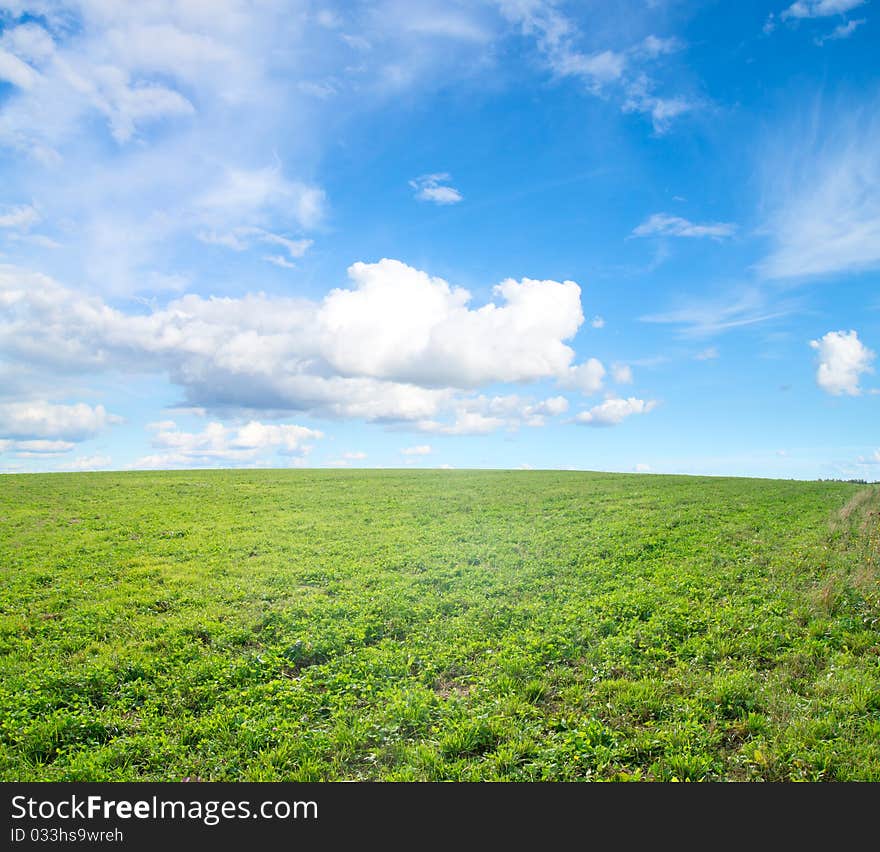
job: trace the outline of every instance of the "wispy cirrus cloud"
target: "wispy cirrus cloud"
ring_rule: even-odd
[[[768,279],[783,279],[851,273],[880,267],[880,147],[874,141],[880,137],[879,96],[875,96],[865,104],[818,104],[798,115],[766,149],[771,152],[764,162],[764,232],[772,242],[770,251],[757,266],[758,272]]]
[[[637,237],[658,236],[668,236],[692,238],[710,238],[718,240],[732,236],[736,230],[736,226],[732,223],[717,222],[700,224],[692,222],[684,218],[664,213],[655,213],[633,230],[632,234]]]
[[[840,40],[848,38],[853,35],[858,28],[866,23],[866,19],[854,19],[838,25],[829,33],[823,36],[815,37],[814,42],[819,46],[823,46],[826,42]]]
[[[731,330],[755,325],[786,316],[796,310],[796,302],[790,298],[781,298],[767,290],[754,286],[748,286],[737,290],[722,298],[693,298],[682,300],[679,306],[670,310],[641,316],[639,321],[677,326],[680,335],[689,338],[708,337]]]

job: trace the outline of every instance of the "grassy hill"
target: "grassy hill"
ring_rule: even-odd
[[[548,472],[265,470],[0,476],[0,780],[287,780],[880,779],[880,488],[841,483]]]

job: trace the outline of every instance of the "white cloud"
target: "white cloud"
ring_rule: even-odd
[[[719,352],[718,347],[710,346],[697,353],[694,357],[695,360],[702,361],[713,360],[719,358]]]
[[[582,364],[569,368],[567,373],[563,374],[560,379],[560,384],[565,387],[575,388],[585,395],[591,395],[601,389],[606,371],[601,362],[595,358],[591,358]]]
[[[54,41],[46,30],[36,23],[29,22],[6,28],[0,35],[0,46],[13,54],[29,63],[40,63],[51,57],[55,49]]]
[[[604,369],[595,358],[573,367],[574,351],[566,344],[583,322],[579,287],[572,281],[505,280],[493,290],[497,301],[470,309],[470,293],[397,261],[384,260],[374,264],[356,263],[348,270],[353,288],[332,290],[322,301],[251,294],[238,298],[209,298],[187,295],[136,314],[125,314],[95,297],[82,296],[41,275],[0,266],[0,352],[13,362],[59,371],[131,370],[168,373],[173,382],[185,389],[188,404],[207,407],[313,411],[324,416],[406,421],[429,420],[461,403],[461,391],[492,383],[524,383],[546,378],[591,394],[600,387]]]
[[[757,267],[764,276],[775,279],[856,272],[880,267],[880,147],[874,141],[880,137],[880,120],[875,101],[859,108],[843,105],[813,110],[788,126],[775,141],[764,145],[764,195],[767,199],[764,229],[773,243],[771,251]]]
[[[33,245],[46,249],[55,250],[62,248],[62,244],[42,234],[18,233],[13,232],[7,236],[11,242],[15,242]]]
[[[652,215],[644,222],[633,230],[633,236],[670,236],[700,238],[707,237],[717,239],[732,236],[737,227],[731,223],[718,223],[696,224],[683,218],[663,213],[657,213]]]
[[[420,420],[415,425],[416,430],[423,432],[452,435],[486,435],[503,428],[514,431],[521,426],[536,427],[544,426],[548,417],[558,416],[568,410],[569,402],[564,396],[551,397],[537,402],[514,394],[490,397],[482,395],[459,398],[455,401],[452,421],[443,422],[432,420]]]
[[[819,18],[846,13],[864,4],[867,0],[797,0],[780,14],[780,20],[792,19]]]
[[[26,229],[40,220],[40,214],[34,206],[30,205],[19,205],[21,206],[0,208],[0,228],[19,228]]]
[[[267,255],[262,258],[267,262],[285,269],[291,269],[296,268],[296,265],[288,260],[282,255]]]
[[[74,448],[75,443],[70,441],[54,440],[22,440],[0,439],[0,454],[12,451],[19,457],[39,457],[59,455],[67,452]]]
[[[92,437],[112,423],[121,422],[121,418],[108,413],[102,405],[92,407],[84,403],[68,405],[37,401],[0,403],[0,437],[5,438],[29,440],[34,439],[45,439],[77,442]]]
[[[866,23],[866,19],[855,19],[839,25],[835,27],[832,31],[824,36],[817,37],[814,41],[818,46],[822,46],[825,42],[845,39],[850,37],[858,27]]]
[[[598,316],[594,316],[590,323],[592,327],[596,329],[602,329],[605,325],[605,321],[603,317],[596,315]]]
[[[92,471],[105,469],[112,464],[112,458],[106,455],[96,454],[95,455],[78,457],[69,463],[61,466],[61,469],[73,471]]]
[[[526,408],[527,415],[533,414],[555,416],[565,413],[569,407],[569,402],[564,396],[557,396],[556,397],[548,398],[532,406]]]
[[[697,107],[696,101],[684,96],[661,97],[655,94],[656,83],[649,72],[658,59],[684,48],[678,39],[658,37],[652,34],[626,48],[615,49],[607,47],[584,51],[577,46],[583,37],[574,22],[560,11],[556,4],[547,0],[496,0],[505,16],[520,27],[523,33],[534,38],[539,51],[550,69],[559,77],[574,77],[581,81],[588,92],[604,97],[613,92],[619,97],[622,111],[643,113],[650,116],[656,133],[666,132],[674,118]]]
[[[641,74],[627,84],[622,108],[623,112],[635,112],[650,115],[655,133],[663,135],[671,126],[673,119],[698,108],[700,104],[697,100],[682,96],[662,97],[655,94],[653,81],[647,75]]]
[[[357,451],[347,452],[343,453],[342,458],[348,461],[359,461],[363,460],[367,458],[367,454],[365,452]]]
[[[582,412],[575,417],[575,422],[592,426],[611,426],[620,424],[627,418],[633,415],[639,415],[648,413],[656,407],[656,401],[646,401],[632,397],[624,399],[620,398],[610,398],[587,411]]]
[[[261,231],[258,237],[262,242],[279,246],[285,250],[291,258],[301,258],[313,244],[312,239],[303,239],[293,240],[271,232]]]
[[[415,197],[420,200],[427,201],[442,205],[454,204],[463,200],[462,194],[452,186],[446,185],[452,179],[448,173],[437,173],[424,175],[409,181],[409,185],[416,190]]]
[[[491,382],[519,382],[567,375],[574,353],[563,341],[573,336],[583,321],[579,287],[573,282],[506,279],[492,290],[502,304],[490,303],[474,310],[467,307],[471,293],[392,259],[373,264],[355,263],[348,271],[356,289],[332,290],[323,302],[318,318],[324,356],[342,375],[359,375],[431,386],[474,387]]]
[[[858,459],[858,464],[880,464],[880,449],[873,451],[873,454],[867,457],[861,455]]]
[[[631,367],[625,364],[614,364],[611,371],[613,380],[619,384],[631,384],[633,381],[633,375]]]
[[[634,472],[641,473],[646,473],[651,471],[652,469],[650,465],[643,463],[637,463],[634,467]]]
[[[311,451],[312,442],[323,437],[320,431],[293,424],[265,424],[258,421],[251,421],[237,427],[227,426],[220,422],[209,422],[201,432],[191,433],[179,430],[173,421],[163,421],[147,426],[153,433],[152,446],[161,452],[137,459],[130,467],[139,468],[155,468],[245,465],[259,462],[262,454],[277,452],[302,458]]]
[[[869,349],[859,340],[856,332],[852,330],[847,333],[843,331],[829,332],[818,340],[813,340],[810,344],[818,353],[819,363],[816,376],[816,381],[820,388],[833,395],[860,395],[859,379],[862,374],[873,372],[871,364],[875,357],[875,353]]]
[[[172,274],[174,264],[193,262],[185,242],[199,231],[255,226],[276,233],[318,228],[327,212],[325,192],[310,179],[321,143],[308,100],[296,87],[304,75],[333,67],[340,57],[327,48],[336,35],[316,38],[312,24],[289,3],[260,2],[258,14],[249,0],[190,2],[109,3],[58,0],[50,5],[34,0],[5,11],[0,45],[0,75],[11,62],[23,87],[6,94],[0,112],[0,145],[24,192],[38,200],[45,220],[66,228],[62,264],[93,290],[129,295],[146,291],[155,273]],[[97,155],[109,141],[114,149],[109,156]],[[348,90],[366,83],[358,74]]]
[[[453,422],[440,422],[433,420],[420,420],[415,425],[416,429],[425,433],[452,435],[486,435],[496,431],[506,425],[507,421],[501,417],[491,416],[478,411],[470,411],[462,407],[456,410]]]
[[[672,310],[640,317],[641,321],[646,322],[679,325],[681,336],[698,338],[709,336],[733,329],[762,323],[787,315],[793,309],[789,302],[779,300],[774,304],[769,304],[767,293],[755,287],[742,287],[722,299],[691,300]]]
[[[286,179],[283,175],[280,165],[276,165],[255,169],[227,168],[218,183],[197,199],[195,204],[207,221],[254,221],[273,212],[288,211],[302,228],[311,229],[319,225],[325,216],[326,194],[318,187]],[[250,233],[264,238],[275,236],[279,240],[284,239],[261,229],[254,231],[247,229],[240,232],[239,237]]]
[[[206,230],[197,233],[197,238],[206,244],[220,246],[239,252],[246,251],[258,243],[280,246],[287,252],[287,257],[280,255],[264,256],[263,259],[286,268],[291,268],[295,265],[289,259],[297,259],[302,257],[314,243],[312,239],[291,239],[258,227],[239,227],[227,232]]]
[[[431,445],[418,445],[401,449],[401,454],[408,456],[423,456],[431,454],[433,451]]]
[[[0,79],[20,88],[27,90],[34,88],[39,79],[39,74],[28,64],[0,47]]]
[[[635,50],[650,58],[655,58],[664,55],[671,54],[683,49],[683,45],[679,39],[673,37],[667,38],[662,38],[652,35],[648,35]]]

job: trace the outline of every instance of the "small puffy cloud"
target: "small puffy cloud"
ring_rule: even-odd
[[[647,401],[631,397],[629,398],[611,398],[592,408],[588,411],[582,412],[575,417],[575,422],[592,426],[611,426],[620,424],[627,418],[633,415],[639,415],[648,413],[656,407],[656,401]]]
[[[229,445],[232,449],[255,450],[260,450],[268,448],[275,448],[284,453],[302,453],[308,441],[315,440],[323,437],[321,432],[303,426],[291,425],[264,424],[257,421],[252,421],[239,428],[234,436],[230,438]]]
[[[596,329],[602,329],[605,325],[605,321],[603,317],[596,315],[598,316],[594,316],[590,323],[592,327]]]
[[[631,384],[633,381],[633,375],[631,367],[625,364],[614,364],[611,371],[612,377],[615,382],[619,384]]]
[[[130,467],[139,468],[161,468],[248,464],[258,461],[261,453],[277,452],[302,458],[312,450],[311,442],[324,437],[320,431],[293,424],[265,424],[258,421],[251,421],[239,427],[229,427],[220,422],[209,422],[201,432],[192,433],[181,431],[173,421],[163,421],[147,425],[153,433],[152,446],[161,452],[140,458]]]
[[[569,407],[569,402],[564,396],[557,396],[556,397],[548,398],[532,406],[528,406],[526,410],[528,414],[533,414],[555,416],[565,413]]]
[[[108,413],[101,404],[93,407],[83,403],[68,405],[50,403],[46,401],[0,403],[0,437],[25,440],[44,439],[77,442],[92,437],[112,423],[121,423],[121,418]]]
[[[401,454],[408,456],[423,456],[431,454],[433,451],[431,445],[418,445],[401,449]]]
[[[864,4],[867,0],[798,0],[780,13],[780,20],[816,18],[825,17],[846,13]]]
[[[448,205],[457,203],[463,200],[462,194],[456,189],[448,184],[452,177],[447,173],[436,173],[424,175],[409,181],[409,185],[416,190],[415,197],[420,200],[432,202],[441,205]]]
[[[643,463],[637,463],[634,467],[634,472],[639,473],[646,473],[651,471],[651,466],[647,464]]]
[[[627,95],[622,106],[623,112],[642,113],[651,116],[653,130],[659,135],[668,131],[674,119],[682,115],[697,109],[700,105],[697,100],[681,96],[667,97],[660,97],[653,93],[652,88],[646,78],[640,77],[627,86]]]
[[[342,458],[348,461],[358,461],[363,460],[367,458],[367,454],[365,452],[357,451],[347,452],[343,453]]]
[[[695,224],[684,218],[663,213],[655,213],[632,231],[633,235],[638,237],[653,236],[668,236],[698,238],[707,237],[717,239],[732,236],[736,229],[735,225],[731,223],[717,223]]]
[[[714,346],[710,346],[697,353],[694,357],[695,360],[702,361],[713,360],[719,358],[719,352],[718,348]]]
[[[582,364],[572,367],[560,377],[560,384],[564,387],[568,387],[579,390],[582,394],[589,395],[595,393],[602,388],[606,370],[600,361],[595,358],[591,358]]]
[[[860,394],[859,380],[861,375],[873,371],[870,365],[875,357],[875,353],[864,345],[859,339],[856,331],[852,330],[848,332],[841,331],[829,332],[819,339],[810,342],[810,346],[817,351],[819,363],[817,368],[816,381],[820,388],[833,395],[848,395],[855,396]]]
[[[112,458],[106,455],[96,454],[95,455],[78,457],[66,464],[61,466],[61,470],[76,471],[93,471],[105,469],[112,464]]]
[[[880,464],[880,449],[876,449],[870,456],[860,456],[857,460],[859,464]]]

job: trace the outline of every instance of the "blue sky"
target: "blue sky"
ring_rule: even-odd
[[[377,0],[373,2],[0,0],[0,471],[276,466],[560,468],[791,477],[880,477],[880,287],[880,33],[876,3],[856,0],[778,2],[551,2],[547,0]]]

